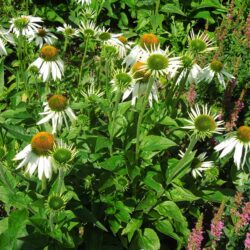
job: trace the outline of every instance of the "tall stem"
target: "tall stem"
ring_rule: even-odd
[[[59,168],[59,170],[58,183],[56,193],[60,195],[61,193],[62,186],[64,182],[64,170],[62,166]]]
[[[89,40],[89,36],[88,35],[85,41],[84,51],[81,63],[79,75],[78,86],[80,86],[81,78],[82,80],[82,72],[84,64],[85,59],[87,52]]]
[[[137,162],[139,158],[140,144],[140,134],[141,130],[140,130],[143,117],[146,107],[148,100],[148,98],[150,94],[154,81],[154,77],[151,76],[147,85],[146,93],[143,99],[141,111],[140,111],[137,124],[136,135],[136,160]]]
[[[189,145],[183,157],[182,158],[175,167],[172,173],[170,174],[172,175],[168,177],[168,184],[182,171],[185,166],[185,163],[189,155],[192,151],[198,140],[197,136],[194,133],[191,137]]]
[[[113,141],[114,135],[116,124],[116,120],[118,109],[119,104],[121,96],[121,94],[122,94],[120,90],[118,90],[116,96],[114,111],[112,119],[112,123],[110,135],[111,146],[110,151],[111,156],[113,153]]]
[[[49,217],[49,223],[51,231],[54,231],[54,212],[51,211]]]

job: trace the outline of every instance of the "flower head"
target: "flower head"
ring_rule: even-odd
[[[145,49],[148,50],[150,50],[156,47],[160,44],[159,38],[155,35],[151,33],[146,33],[148,34],[143,34],[140,38],[140,46]]]
[[[193,30],[191,30],[190,35],[188,39],[189,45],[189,49],[190,49],[192,53],[196,54],[197,53],[206,53],[211,51],[217,49],[217,47],[212,47],[212,46],[214,43],[214,41],[208,37],[208,35],[203,32],[203,33],[200,32],[196,35],[195,35]]]
[[[54,145],[52,152],[51,150],[51,155],[55,165],[57,168],[64,167],[68,168],[70,163],[75,157],[77,153],[76,149],[73,148],[73,145],[67,146],[69,145],[67,145],[61,141],[58,142],[58,143]]]
[[[22,35],[28,37],[33,36],[38,32],[38,28],[41,28],[40,24],[37,24],[43,22],[41,18],[39,17],[27,16],[23,15],[21,16],[16,18],[12,18],[10,22],[11,23],[10,30],[11,31],[13,31],[17,36],[21,36]]]
[[[202,106],[202,112],[197,104],[196,106],[195,104],[195,108],[192,108],[190,114],[189,112],[189,116],[191,120],[186,120],[191,124],[188,126],[182,127],[192,130],[197,136],[203,140],[207,137],[211,137],[213,133],[219,134],[225,129],[220,127],[224,122],[222,121],[216,121],[216,120],[219,116],[211,113],[211,109],[208,110],[207,106]]]
[[[209,169],[213,167],[213,161],[205,161],[207,157],[205,152],[198,155],[198,156],[193,159],[191,166],[191,171],[192,175],[196,180],[197,176],[203,177],[201,173],[208,170]],[[184,153],[181,151],[180,150],[179,156],[182,157],[184,156]]]
[[[43,79],[43,81],[47,81],[50,77],[51,74],[53,79],[54,80],[61,79],[64,71],[64,64],[63,62],[58,55],[58,49],[55,47],[51,45],[45,45],[40,49],[40,53],[39,58],[34,61],[30,66],[35,66],[38,68],[41,75]]]
[[[126,69],[122,68],[123,69],[116,70],[113,75],[113,78],[111,82],[113,84],[114,88],[114,90],[118,90],[118,89],[122,91],[132,85],[134,85],[136,80],[135,80],[134,76],[131,72],[127,72]]]
[[[87,5],[91,4],[91,0],[75,0],[76,2],[82,5],[86,4]]]
[[[87,21],[85,22],[81,22],[80,27],[79,25],[79,30],[83,35],[88,37],[92,37],[97,35],[99,31],[99,29],[95,24],[93,21]]]
[[[213,60],[210,64],[203,69],[203,72],[200,80],[204,80],[210,83],[212,81],[215,76],[217,76],[218,80],[223,86],[225,88],[226,86],[224,77],[225,77],[229,80],[235,79],[235,77],[227,72],[224,68],[224,66],[221,62],[217,60]]]
[[[250,233],[249,231],[246,235],[245,242],[244,241],[245,249],[246,250],[250,250]]]
[[[40,113],[41,115],[45,115],[45,117],[40,120],[37,124],[38,125],[48,122],[50,120],[52,120],[52,129],[53,129],[52,133],[54,133],[62,128],[63,122],[65,123],[67,128],[69,128],[68,122],[66,117],[67,115],[72,123],[73,121],[77,119],[73,111],[68,105],[68,100],[66,96],[64,95],[54,94],[56,95],[52,95],[48,96],[47,102],[44,102],[44,112]]]
[[[227,155],[231,153],[234,149],[234,162],[236,165],[238,169],[243,168],[244,164],[245,164],[247,155],[250,149],[250,127],[248,126],[242,126],[237,129],[237,131],[229,134],[227,139],[216,146],[215,149],[217,151],[222,151],[219,157],[222,158]]]
[[[50,194],[45,204],[45,206],[47,213],[48,213],[52,212],[57,213],[63,210],[65,207],[67,203],[66,199],[63,195],[55,194]]]
[[[45,28],[39,28],[36,33],[33,34],[35,35],[30,36],[29,40],[30,42],[34,40],[36,45],[40,47],[40,48],[45,44],[54,44],[57,39],[57,37],[50,32]]]
[[[175,76],[177,72],[178,68],[180,68],[182,64],[178,57],[172,58],[169,57],[170,53],[169,54],[168,48],[164,51],[161,50],[160,47],[158,47],[154,49],[155,50],[148,51],[147,55],[141,61],[145,64],[141,66],[141,71],[145,70],[149,75],[152,75],[156,77],[164,76],[165,75],[170,77],[171,78]]]
[[[79,32],[78,30],[72,27],[72,26],[65,23],[64,22],[63,27],[58,27],[57,30],[58,32],[62,32],[65,37],[71,37],[78,36]]]
[[[28,145],[21,151],[15,156],[13,160],[22,160],[20,164],[17,167],[17,169],[22,168],[20,167],[26,166],[26,170],[25,172],[32,176],[36,170],[37,168],[38,170],[38,177],[40,180],[44,177],[50,179],[54,168],[52,162],[51,155],[50,157],[50,152],[53,148],[54,147],[55,139],[53,135],[49,133],[45,132],[40,132],[36,134],[35,134],[32,139],[30,144]]]

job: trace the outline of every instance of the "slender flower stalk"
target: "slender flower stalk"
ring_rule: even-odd
[[[140,139],[141,125],[143,117],[146,107],[148,98],[150,94],[152,87],[154,83],[155,79],[152,75],[149,79],[145,96],[144,97],[142,103],[141,111],[140,111],[138,120],[137,124],[136,137],[136,160],[137,162],[139,158],[140,148]]]
[[[224,226],[224,222],[222,220],[223,213],[225,205],[224,202],[222,202],[218,211],[214,216],[214,218],[212,220],[210,228],[210,233],[212,237],[212,244],[215,249],[216,244],[220,239],[222,234],[222,230]]]
[[[188,243],[187,250],[201,250],[201,245],[203,238],[203,229],[202,225],[203,221],[203,214],[201,214],[195,227],[196,228],[193,228],[188,240]]]
[[[245,249],[246,250],[250,250],[250,233],[249,231],[246,235],[245,242],[244,241]]]
[[[90,37],[91,36],[86,36],[86,38],[84,46],[84,50],[82,59],[79,73],[78,85],[79,87],[82,79],[82,73],[85,60],[86,56],[89,43]]]

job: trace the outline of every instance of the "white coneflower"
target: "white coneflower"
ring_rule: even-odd
[[[250,150],[250,127],[248,126],[240,126],[236,132],[230,133],[227,139],[216,146],[215,149],[217,151],[222,151],[219,157],[222,158],[225,156],[229,154],[234,150],[234,163],[236,164],[237,168],[238,169],[243,168],[244,164],[245,164],[247,155]]]
[[[141,61],[147,53],[147,49],[148,50],[152,49],[159,46],[160,42],[157,36],[148,32],[140,37],[140,43],[132,48],[130,52],[125,58],[123,62],[124,63],[125,63],[127,67],[132,65],[138,61]]]
[[[70,167],[70,163],[75,157],[77,153],[77,150],[71,145],[69,146],[64,143],[61,140],[55,144],[54,145],[53,149],[51,152],[51,154],[54,164],[55,165],[57,169],[61,167],[65,168],[69,168]]]
[[[197,64],[196,64],[192,55],[193,54],[187,53],[185,53],[182,57],[181,55],[181,59],[183,67],[183,68],[176,82],[176,84],[179,84],[186,76],[187,78],[187,82],[190,84],[199,82],[199,77],[202,72],[202,71],[201,67]]]
[[[91,4],[91,0],[75,0],[76,2],[82,5],[87,4],[87,5]]]
[[[104,45],[106,45],[114,47],[117,51],[120,58],[123,58],[126,54],[126,49],[127,49],[125,45],[122,41],[121,36],[122,38],[122,34],[113,34],[109,32],[109,29],[101,28],[103,29],[99,29],[99,33],[98,36],[99,40],[101,40]]]
[[[7,52],[5,46],[7,41],[8,42],[14,44],[14,40],[12,34],[11,34],[6,30],[2,28],[0,28],[0,56],[5,55],[7,55]]]
[[[224,66],[221,62],[217,60],[213,60],[210,64],[203,69],[203,72],[200,80],[204,80],[208,82],[209,83],[212,81],[215,76],[217,76],[218,80],[223,86],[225,89],[226,87],[224,76],[229,80],[234,79],[235,77],[227,72],[225,71]]]
[[[224,130],[226,129],[221,127],[220,126],[225,123],[222,121],[216,121],[217,118],[218,120],[219,115],[213,114],[212,115],[211,109],[208,109],[207,105],[203,106],[201,111],[199,107],[200,106],[196,105],[195,104],[195,108],[191,108],[191,113],[190,111],[189,116],[191,120],[185,120],[191,125],[182,127],[184,128],[192,130],[193,130],[194,134],[196,134],[199,139],[200,137],[203,141],[206,137],[211,137],[213,133],[220,134]]]
[[[207,34],[206,35],[204,31],[202,34],[200,30],[197,35],[195,35],[193,29],[192,29],[188,38],[189,46],[189,48],[194,54],[199,53],[207,53],[209,52],[217,49],[217,47],[212,47],[212,46],[215,42],[215,41],[209,38]]]
[[[45,28],[39,28],[37,32],[32,36],[29,39],[30,42],[34,40],[36,45],[40,48],[45,44],[50,44],[48,45],[54,44],[57,39],[58,38],[47,29]]]
[[[69,128],[68,122],[66,116],[66,114],[69,118],[71,122],[76,121],[76,117],[74,113],[70,107],[68,105],[68,101],[66,96],[62,95],[50,95],[52,96],[48,96],[48,101],[43,104],[44,106],[44,112],[40,113],[40,115],[45,115],[45,117],[38,122],[37,121],[37,125],[39,125],[47,122],[51,120],[52,122],[52,129],[53,129],[52,133],[57,133],[55,132],[61,130],[63,124],[63,120],[66,125],[67,128]]]
[[[85,8],[80,10],[79,14],[81,17],[81,19],[87,20],[86,21],[91,19],[95,19],[96,15],[96,11],[94,10],[89,6],[85,6]]]
[[[124,100],[128,98],[131,93],[132,93],[132,100],[131,105],[135,105],[137,99],[140,97],[145,95],[147,87],[147,83],[149,80],[149,74],[143,70],[142,71],[142,66],[145,64],[141,62],[136,62],[133,66],[131,70],[133,77],[133,78],[137,80],[130,83],[132,83],[125,91],[123,95],[122,100]],[[152,106],[153,100],[158,101],[157,90],[157,83],[158,82],[154,81],[151,91],[148,98],[149,98],[149,103],[152,108]]]
[[[89,102],[96,100],[94,99],[99,98],[103,96],[104,94],[104,92],[100,90],[100,89],[95,86],[95,83],[91,82],[88,87],[86,91],[81,91],[81,95],[82,94],[86,102],[91,101]]]
[[[64,22],[63,27],[58,27],[57,30],[58,32],[62,32],[63,33],[65,37],[69,37],[78,36],[79,32],[79,30],[72,27],[72,26],[65,23]]]
[[[42,19],[43,18],[38,17],[28,16],[22,15],[21,17],[13,18],[11,19],[10,24],[11,22],[10,31],[17,35],[15,36],[20,36],[22,35],[27,37],[34,36],[36,32],[37,33],[39,28],[41,28],[41,25],[37,23],[39,23],[43,22]]]
[[[127,70],[123,68],[115,71],[113,75],[113,80],[112,78],[111,82],[113,86],[113,90],[115,91],[120,90],[118,91],[123,91],[127,89],[129,86],[133,86],[135,84],[136,80],[133,75],[132,72],[127,72]]]
[[[148,50],[148,52],[142,60],[143,64],[140,69],[144,71],[148,74],[154,76],[158,78],[161,76],[167,76],[171,78],[173,78],[176,74],[178,70],[182,65],[182,64],[179,57],[175,57],[171,58],[169,56],[170,54],[167,47],[165,51],[161,50],[159,46],[152,50]]]
[[[97,35],[99,31],[99,29],[93,21],[87,21],[85,22],[81,22],[79,26],[79,31],[85,36],[87,36],[92,37]]]
[[[205,152],[198,155],[198,156],[193,159],[191,166],[191,171],[192,175],[196,180],[197,176],[203,177],[201,173],[213,167],[214,166],[214,162],[212,161],[205,161],[207,157]],[[184,154],[181,150],[179,153],[180,158],[184,156]]]
[[[37,169],[38,171],[38,177],[41,181],[43,177],[50,179],[52,175],[54,168],[52,161],[52,157],[50,155],[50,151],[53,149],[55,141],[54,137],[52,134],[45,132],[40,132],[33,136],[33,137],[30,144],[26,146],[23,150],[16,155],[13,160],[22,160],[20,164],[17,167],[17,169],[21,168],[25,166],[26,166],[26,170],[25,172],[32,176]]]
[[[52,75],[53,80],[61,79],[64,71],[64,64],[63,62],[58,55],[58,49],[55,47],[51,45],[45,45],[41,48],[39,58],[34,61],[31,65],[31,66],[35,66],[39,69],[39,73],[41,74],[43,81],[47,81],[50,77]]]

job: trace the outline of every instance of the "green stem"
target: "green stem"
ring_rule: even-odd
[[[42,179],[42,191],[45,191],[47,188],[47,184],[45,176],[43,176]]]
[[[139,158],[140,144],[140,134],[141,130],[140,130],[143,117],[146,107],[146,106],[148,102],[148,98],[152,89],[152,88],[154,81],[154,77],[151,76],[147,85],[147,88],[146,93],[144,97],[142,102],[142,106],[141,110],[139,114],[137,125],[136,134],[136,160],[137,162]]]
[[[68,42],[69,41],[67,36],[65,36],[64,44],[63,51],[63,56],[64,56],[67,50]]]
[[[60,195],[61,194],[61,190],[64,182],[64,170],[62,165],[59,169],[58,182],[56,193]]]
[[[50,212],[49,219],[49,223],[51,231],[54,231],[54,213],[52,212]]]
[[[84,64],[85,59],[87,52],[89,40],[89,36],[87,36],[85,43],[83,56],[82,59],[80,69],[79,75],[78,86],[80,86],[80,84],[82,77],[82,72]]]
[[[111,143],[110,152],[111,156],[113,153],[113,143],[114,133],[116,125],[116,120],[118,109],[119,104],[120,100],[122,94],[120,90],[118,90],[116,96],[114,111],[112,119],[112,125],[110,135],[110,139]]]
[[[192,151],[198,140],[197,136],[194,133],[191,137],[189,145],[183,157],[182,158],[175,167],[172,173],[171,172],[171,176],[168,177],[167,183],[169,184],[183,169],[184,166],[185,168],[185,163],[189,155]]]

